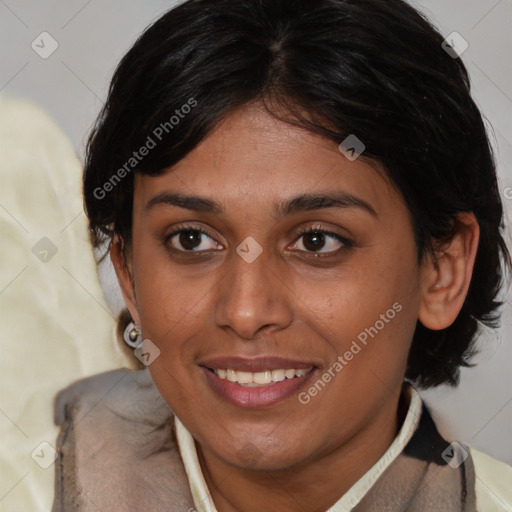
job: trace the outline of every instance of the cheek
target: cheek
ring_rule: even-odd
[[[337,380],[340,384],[339,390],[347,386],[353,390],[358,386],[367,387],[372,380],[381,386],[383,382],[395,382],[400,379],[405,366],[417,319],[419,303],[419,294],[417,290],[418,268],[416,262],[416,249],[413,243],[397,243],[373,248],[362,254],[357,263],[346,268],[338,281],[333,282],[329,290],[329,299],[321,300],[317,294],[317,301],[324,315],[324,323],[318,322],[318,327],[334,349],[333,359],[341,355],[342,370],[336,373],[343,376]]]
[[[155,336],[160,338],[171,332],[190,320],[186,317],[194,317],[209,293],[215,282],[215,275],[211,272],[198,271],[196,265],[178,265],[172,261],[164,247],[158,242],[151,240],[148,235],[145,240],[138,243],[139,247],[134,254],[134,263],[136,279],[136,294],[142,317],[146,320],[142,325],[152,331]]]
[[[165,251],[151,249],[148,244],[145,248],[139,249],[138,253],[134,253],[133,261],[136,280],[136,295],[141,321],[143,337],[151,340],[160,349],[160,354],[157,360],[150,365],[150,372],[156,371],[164,377],[168,379],[181,374],[183,367],[183,352],[189,334],[188,330],[191,324],[197,324],[197,309],[201,303],[201,299],[205,294],[205,290],[199,285],[194,285],[184,281],[180,274],[173,269],[165,255]],[[165,372],[172,376],[164,376]]]
[[[382,247],[381,251],[376,250],[363,252],[354,264],[346,267],[337,277],[330,282],[328,290],[325,294],[328,298],[323,298],[321,293],[316,292],[316,301],[319,311],[326,312],[335,332],[344,333],[344,338],[353,338],[366,329],[378,322],[379,331],[389,332],[403,321],[407,315],[406,311],[414,311],[417,300],[416,286],[418,271],[412,252],[398,247]],[[398,315],[396,309],[402,310]]]

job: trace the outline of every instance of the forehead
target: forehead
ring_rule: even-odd
[[[230,204],[251,203],[260,207],[302,193],[319,193],[331,191],[343,191],[371,203],[376,210],[383,210],[387,204],[401,200],[382,169],[362,158],[350,161],[340,151],[336,143],[300,128],[280,121],[257,105],[251,105],[235,112],[222,121],[209,136],[179,162],[160,176],[152,177],[136,174],[135,189],[135,207],[142,208],[156,195],[164,191],[171,191],[183,194],[194,194],[213,198],[228,209]]]

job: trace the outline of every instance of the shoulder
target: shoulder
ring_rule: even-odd
[[[126,455],[135,455],[140,458],[156,450],[161,450],[163,445],[170,450],[176,448],[172,442],[174,426],[173,413],[156,388],[147,369],[140,370],[118,369],[78,380],[58,393],[55,400],[54,420],[57,425],[61,427],[61,431],[68,433],[66,439],[72,436],[75,444],[74,448],[78,449],[85,444],[110,456],[114,460],[118,450]]]
[[[512,467],[505,463],[491,457],[469,446],[475,469],[476,483],[475,482],[478,510],[484,512],[512,512]]]
[[[123,368],[106,372],[78,380],[58,393],[55,400],[55,421],[57,425],[65,426],[70,422],[76,422],[89,416],[100,417],[110,416],[120,418],[128,416],[131,421],[147,420],[149,415],[156,421],[164,421],[172,416],[172,412],[156,388],[147,369],[139,370],[131,370]]]
[[[58,460],[56,466],[55,498],[53,512],[97,510],[89,500],[94,495],[94,506],[106,510],[136,510],[140,508],[157,511],[170,510],[185,510],[192,504],[188,482],[175,438],[173,413],[156,388],[147,369],[139,370],[120,369],[79,380],[58,393],[55,402],[55,421],[61,428],[57,443]],[[173,503],[175,508],[169,509],[169,503]]]

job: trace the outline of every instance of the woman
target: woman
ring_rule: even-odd
[[[85,204],[95,247],[106,241],[132,322],[122,331],[147,370],[110,372],[81,382],[59,394],[56,419],[62,428],[54,510],[337,511],[439,511],[510,510],[512,469],[463,444],[442,439],[413,385],[426,388],[444,383],[457,385],[460,366],[467,366],[474,349],[478,321],[494,327],[498,318],[496,297],[510,260],[501,232],[503,224],[494,163],[480,112],[471,98],[467,72],[457,53],[428,21],[402,0],[191,0],[168,12],[145,31],[116,69],[106,104],[90,138],[84,176]]]

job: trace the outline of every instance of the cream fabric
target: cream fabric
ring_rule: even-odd
[[[56,392],[78,378],[130,364],[115,345],[115,321],[104,300],[88,235],[81,194],[81,165],[70,142],[55,123],[39,108],[24,100],[0,96],[0,309],[3,315],[0,324],[1,357],[0,362],[1,389],[0,398],[0,509],[4,512],[47,512],[51,507],[54,489],[54,466],[43,469],[35,460],[44,465],[51,461],[51,448],[44,444],[31,455],[42,441],[54,446],[58,430],[53,421],[53,400]],[[52,242],[40,241],[44,236]]]
[[[478,512],[512,512],[512,467],[485,454],[471,447],[470,448],[471,453],[475,467],[476,473],[476,492],[478,508]]]

